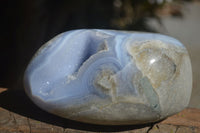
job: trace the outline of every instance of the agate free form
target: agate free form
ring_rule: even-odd
[[[171,37],[159,34],[108,30],[100,30],[96,29],[90,30],[82,29],[84,30],[75,30],[63,33],[57,36],[48,42],[38,50],[25,71],[24,80],[25,90],[34,103],[43,109],[49,112],[68,119],[95,124],[113,125],[140,124],[158,121],[183,110],[188,105],[190,98],[192,86],[192,73],[190,60],[186,48],[177,40]]]

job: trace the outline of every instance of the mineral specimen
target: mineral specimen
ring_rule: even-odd
[[[26,70],[24,78],[24,83],[26,92],[36,105],[49,112],[65,118],[82,122],[97,124],[117,125],[134,124],[141,124],[160,120],[176,113],[184,109],[188,105],[190,98],[192,86],[192,73],[190,60],[186,48],[177,40],[171,37],[159,34],[152,33],[128,32],[124,31],[91,29],[91,30],[84,29],[82,30],[75,30],[63,33],[48,42],[41,48],[40,48],[31,61]]]

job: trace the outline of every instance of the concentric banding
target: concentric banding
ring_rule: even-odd
[[[107,71],[106,70],[112,73],[113,75],[122,69],[121,66],[117,60],[113,57],[105,57],[103,58],[99,59],[95,61],[91,64],[90,65],[86,70],[84,73],[82,78],[83,82],[82,82],[86,87],[86,88],[90,89],[90,91],[94,93],[99,93],[97,92],[102,93],[96,89],[98,88],[95,88],[94,83],[94,82],[98,82],[94,80],[97,80],[97,76],[103,71]],[[111,74],[110,76],[112,76]]]

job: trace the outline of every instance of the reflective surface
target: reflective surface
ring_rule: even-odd
[[[77,30],[64,33],[57,36],[42,47],[35,55],[29,65],[25,73],[24,80],[26,91],[29,96],[38,106],[47,111],[66,118],[83,122],[98,124],[109,124],[113,125],[120,124],[139,124],[157,121],[180,111],[185,108],[188,104],[190,97],[192,85],[192,77],[190,60],[186,49],[180,42],[173,38],[158,34],[120,31],[108,30]]]

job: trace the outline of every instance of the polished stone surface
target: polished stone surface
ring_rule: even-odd
[[[186,48],[177,40],[171,37],[159,34],[134,32],[117,31],[113,30],[76,30],[63,33],[48,42],[41,48],[37,52],[30,63],[25,73],[24,80],[25,89],[30,98],[41,108],[51,113],[70,119],[88,123],[99,124],[119,125],[130,124],[139,124],[157,121],[181,111],[188,105],[190,98],[192,86],[192,73],[190,60]]]

